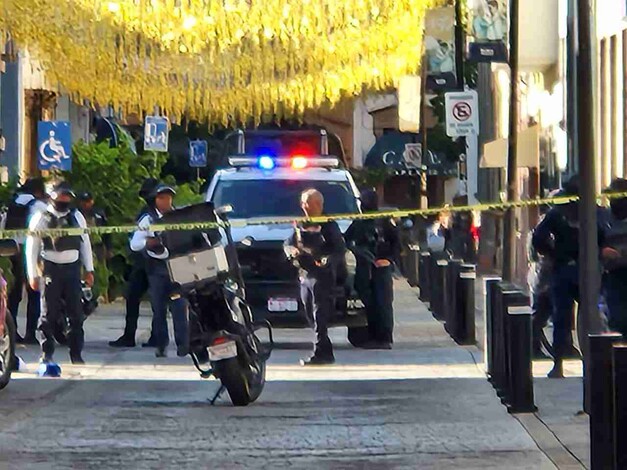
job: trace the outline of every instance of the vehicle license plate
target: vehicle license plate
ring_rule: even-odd
[[[237,356],[237,347],[234,341],[229,342],[211,346],[208,349],[209,357],[210,361],[217,361],[232,358]]]
[[[298,311],[298,301],[294,299],[286,298],[270,298],[268,301],[268,311],[273,312],[294,312]]]

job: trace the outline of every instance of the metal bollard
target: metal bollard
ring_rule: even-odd
[[[511,374],[510,351],[510,343],[511,339],[509,323],[508,308],[515,306],[529,306],[530,302],[529,297],[523,294],[517,287],[510,283],[503,282],[499,284],[501,292],[497,298],[501,300],[500,301],[497,309],[494,313],[495,323],[496,345],[495,356],[496,384],[497,394],[505,404],[510,398],[511,391],[510,382]]]
[[[407,279],[410,286],[414,287],[418,286],[418,259],[420,247],[414,244],[409,244],[406,264],[407,272]]]
[[[485,323],[484,328],[484,361],[489,381],[492,381],[492,377],[494,372],[494,326],[493,328],[494,321],[493,314],[496,296],[498,295],[498,285],[501,281],[501,278],[497,277],[491,278],[484,278],[484,319]]]
[[[459,268],[456,291],[457,295],[456,308],[457,306],[456,315],[457,321],[453,337],[458,344],[465,345],[472,345],[476,344],[475,305],[475,291],[476,267],[471,264],[462,264]]]
[[[613,346],[613,377],[614,399],[613,403],[614,423],[614,451],[615,469],[623,469],[627,468],[627,344],[618,344]]]
[[[439,320],[444,320],[445,299],[448,291],[447,287],[448,267],[448,261],[444,259],[436,260],[436,270],[435,283],[437,286],[437,297],[431,300],[434,307],[432,310],[435,318]]]
[[[435,318],[435,312],[437,309],[437,303],[440,296],[439,293],[439,284],[437,281],[437,261],[440,259],[436,253],[432,253],[430,259],[430,263],[429,274],[430,280],[429,284],[430,288],[429,293],[430,305],[430,309]]]
[[[460,267],[464,261],[457,259],[453,259],[448,262],[447,270],[446,289],[443,300],[443,319],[445,322],[445,329],[453,338],[457,327],[458,321],[456,317],[457,309],[457,281]]]
[[[589,342],[591,394],[595,399],[591,400],[590,419],[590,436],[591,470],[610,469],[614,463],[614,432],[612,364],[612,349],[614,344],[622,340],[622,335],[613,333],[607,334],[589,335]]]
[[[430,286],[430,271],[431,253],[427,252],[421,252],[419,259],[419,286],[420,290],[419,299],[424,302],[429,302]]]
[[[509,388],[507,397],[508,413],[528,413],[537,411],[534,401],[533,374],[532,369],[532,310],[528,303],[524,306],[509,306],[507,312],[507,326],[509,330],[508,356],[509,362]]]

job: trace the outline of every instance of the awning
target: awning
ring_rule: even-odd
[[[539,167],[539,153],[540,137],[539,126],[535,125],[519,133],[518,138],[517,149],[518,153],[517,158],[518,167]],[[500,139],[484,144],[480,166],[482,168],[506,168],[507,164],[509,139]]]
[[[390,132],[379,137],[367,155],[364,164],[365,168],[382,169],[387,169],[397,174],[411,174],[424,173],[428,175],[456,176],[458,172],[457,164],[449,159],[444,153],[429,151],[427,158],[422,158],[421,143],[421,135],[414,133]]]

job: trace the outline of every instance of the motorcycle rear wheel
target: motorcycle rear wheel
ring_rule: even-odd
[[[227,359],[215,363],[214,368],[216,375],[226,389],[234,406],[246,406],[252,401],[251,396],[251,392],[247,377],[238,357]]]
[[[6,387],[10,380],[12,371],[15,369],[16,361],[17,359],[15,355],[16,331],[16,327],[13,318],[9,312],[7,312],[3,338],[0,338],[0,390]]]

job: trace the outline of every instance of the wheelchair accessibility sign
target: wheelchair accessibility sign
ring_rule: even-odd
[[[38,166],[40,170],[51,170],[55,169],[63,171],[70,171],[72,166],[71,157],[71,130],[70,123],[65,121],[40,121],[38,124]]]
[[[191,141],[189,145],[190,157],[189,161],[190,167],[194,168],[198,168],[207,167],[208,142],[204,140],[197,140],[195,141]]]
[[[168,150],[169,123],[167,117],[157,116],[146,116],[144,132],[144,150],[162,152],[167,152]]]

